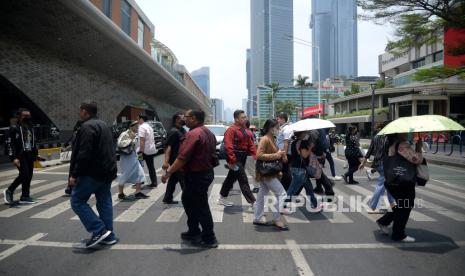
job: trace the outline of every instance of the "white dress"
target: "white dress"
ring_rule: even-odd
[[[146,182],[146,178],[142,166],[138,160],[137,155],[135,149],[138,142],[137,137],[133,139],[130,138],[130,131],[132,130],[128,130],[123,132],[118,139],[118,146],[123,147],[127,146],[131,143],[132,150],[130,154],[120,154],[120,164],[122,172],[118,179],[119,186],[122,186],[126,183],[131,183],[133,184]]]

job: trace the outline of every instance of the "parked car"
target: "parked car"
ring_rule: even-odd
[[[215,136],[217,141],[216,148],[217,151],[221,150],[220,149],[221,143],[222,143],[224,138],[224,134],[227,129],[227,127],[223,125],[205,125]]]
[[[147,122],[152,128],[154,132],[155,141],[156,147],[159,153],[163,152],[167,137],[167,132],[162,123],[158,121],[147,121]]]

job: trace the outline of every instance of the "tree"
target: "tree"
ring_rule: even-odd
[[[300,88],[301,92],[301,118],[304,118],[304,111],[303,96],[303,92],[304,88],[311,86],[312,84],[307,82],[307,80],[310,78],[307,76],[303,76],[299,74],[295,80],[294,78],[295,84],[296,86]]]
[[[465,28],[465,5],[463,0],[363,0],[357,0],[357,4],[366,12],[360,16],[363,19],[372,20],[376,23],[382,24],[388,22],[393,24],[396,28],[395,35],[395,41],[390,41],[387,46],[388,50],[393,51],[396,47],[402,52],[411,47],[417,47],[427,43],[433,43],[437,42],[437,37],[433,34],[448,28],[456,28],[461,29]],[[450,49],[450,54],[457,53],[454,49]],[[463,45],[458,45],[458,49],[464,49]],[[458,51],[460,55],[465,54],[464,51]],[[396,49],[395,54],[399,54]]]
[[[295,102],[288,100],[284,101],[277,101],[276,104],[276,111],[279,113],[286,113],[290,115],[294,114],[296,111],[297,105]]]
[[[465,67],[459,68],[454,68],[442,66],[436,66],[431,68],[425,69],[421,69],[415,72],[415,73],[412,78],[414,81],[427,82],[432,82],[438,80],[445,79],[456,75],[461,79],[465,79]]]
[[[266,84],[265,86],[271,89],[271,92],[269,96],[268,95],[268,100],[271,101],[272,115],[273,119],[276,115],[275,114],[275,98],[277,93],[282,89],[277,82],[274,82],[270,84]]]

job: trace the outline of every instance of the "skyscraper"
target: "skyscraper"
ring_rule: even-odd
[[[310,26],[312,30],[312,41],[314,45],[319,46],[320,52],[320,77],[322,81],[331,77],[339,77],[344,76],[348,78],[354,78],[358,76],[357,55],[357,11],[356,0],[312,0],[312,12]],[[315,83],[318,79],[318,56],[316,48],[312,48],[312,76]]]
[[[251,115],[256,116],[257,87],[261,85],[277,82],[284,86],[292,85],[293,73],[293,42],[285,38],[293,35],[293,0],[251,0],[251,39],[250,60],[250,74],[249,99],[253,108]]]
[[[192,72],[191,75],[194,80],[196,83],[201,89],[208,98],[210,95],[210,71],[209,67],[203,67],[199,69]]]
[[[217,124],[218,124],[223,121],[224,121],[224,103],[222,99],[213,98],[209,100],[211,101],[212,118],[212,123]]]

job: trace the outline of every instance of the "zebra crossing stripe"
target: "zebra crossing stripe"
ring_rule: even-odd
[[[155,220],[158,222],[178,222],[181,218],[184,213],[184,209],[182,203],[181,205],[181,201],[182,191],[178,193],[174,199],[174,200],[180,202],[176,205],[168,205],[166,206],[170,206],[162,212],[160,216]]]
[[[459,201],[451,198],[447,196],[445,196],[435,193],[431,193],[426,191],[419,188],[415,191],[419,194],[433,198],[437,200],[442,201],[448,204],[449,204],[465,209],[465,202],[463,201]],[[422,201],[425,202],[425,200]],[[441,208],[444,209],[444,207]]]
[[[10,217],[26,211],[33,208],[41,205],[48,202],[60,197],[63,195],[63,192],[60,188],[60,190],[50,193],[40,198],[38,198],[36,203],[35,204],[23,205],[18,206],[14,208],[12,208],[6,209],[0,212],[0,217]],[[66,185],[67,182],[63,181],[56,181],[46,186],[48,187],[53,186]]]
[[[331,223],[353,223],[353,220],[352,220],[347,216],[341,212],[337,211],[329,212],[325,212],[325,209],[328,209],[329,207],[328,205],[332,203],[324,202],[323,203],[323,211],[320,213]]]
[[[54,187],[51,187],[47,185],[39,187],[33,188],[30,191],[31,194],[39,193],[45,190],[47,190]],[[31,182],[31,186],[34,185],[42,183],[46,181],[47,180],[32,180]],[[22,187],[20,185],[15,191],[16,194],[19,194],[20,191],[22,191]],[[1,200],[4,196],[3,193],[1,193],[0,198]],[[49,188],[46,188],[47,187]]]
[[[243,195],[241,194],[240,193],[242,205],[242,218],[244,223],[252,223],[254,219],[254,211],[251,204],[247,202],[247,201]],[[253,190],[253,187],[252,188]]]
[[[153,189],[147,194],[150,198],[139,200],[137,201],[126,210],[117,217],[114,221],[125,222],[133,222],[137,220],[141,216],[164,194],[164,190],[159,187],[157,188]]]
[[[10,185],[14,180],[16,178],[11,178],[9,179],[0,181],[0,188],[3,188]]]
[[[45,210],[30,217],[32,218],[45,219],[49,219],[54,217],[66,211],[71,208],[70,202],[69,197],[67,200]],[[112,187],[116,185],[116,182],[112,182]]]
[[[437,220],[433,218],[415,210],[412,210],[410,214],[410,218],[415,221],[426,222],[436,221]],[[370,196],[374,193],[363,187],[359,186],[346,186],[356,192],[361,194],[365,196]],[[383,196],[382,198],[386,201],[387,200],[387,196]]]
[[[432,185],[428,185],[428,187],[426,187],[426,190],[440,192],[457,197],[464,199],[465,199],[465,193],[453,190],[452,190],[438,186]]]
[[[349,195],[339,189],[334,187],[333,189],[338,200],[340,197],[338,196],[341,196],[345,204],[351,206],[351,201],[350,203]],[[380,215],[376,215],[368,214],[365,209],[364,211],[362,208],[361,212],[357,212],[371,221],[376,222],[376,221],[379,216]]]
[[[465,191],[465,186],[461,185],[463,186],[457,184],[453,184],[443,181],[435,179],[431,179],[430,177],[430,181],[432,181],[443,184],[444,185],[451,188],[463,191]]]
[[[310,223],[310,220],[303,215],[299,208],[295,208],[295,212],[294,212],[291,214],[287,215],[283,215],[285,219],[288,223]],[[305,218],[300,218],[303,216]],[[302,208],[304,208],[303,206]]]
[[[217,201],[219,199],[219,195],[222,185],[223,184],[213,184],[210,193],[209,200],[209,204],[214,224],[215,223],[219,223],[223,221],[223,217],[224,211],[225,206],[218,204]]]

